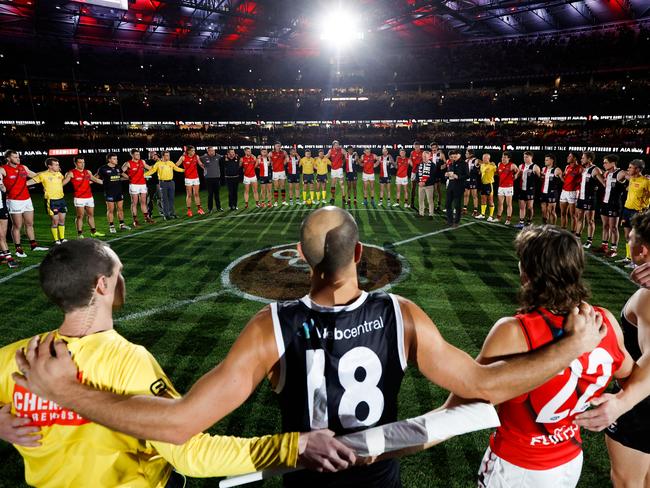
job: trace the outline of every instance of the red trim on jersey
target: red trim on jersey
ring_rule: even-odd
[[[248,156],[244,155],[242,158],[242,162],[243,172],[245,177],[250,178],[255,177],[255,165],[257,161],[256,157],[252,155]]]
[[[145,185],[146,181],[144,175],[144,164],[142,160],[129,160],[128,163],[127,174],[129,178],[131,184],[138,185]]]
[[[6,172],[6,176],[4,179],[4,184],[7,190],[6,198],[9,200],[26,200],[30,198],[29,190],[26,183],[29,178],[25,166],[19,163],[16,167],[6,164],[2,166]]]
[[[183,157],[182,165],[185,171],[185,179],[195,179],[199,178],[198,167],[199,158],[196,154],[190,158],[189,156],[185,155]]]
[[[270,163],[268,157],[264,158],[265,157],[260,157],[259,160],[259,173],[260,177],[268,177],[269,175],[269,165]]]
[[[343,151],[340,147],[337,149],[331,148],[330,152],[331,170],[337,170],[343,168]]]
[[[608,332],[595,350],[574,360],[570,366],[536,389],[501,404],[498,409],[501,425],[491,437],[490,444],[492,451],[506,461],[526,469],[543,470],[552,469],[570,461],[581,453],[580,428],[574,424],[574,417],[583,410],[575,407],[585,408],[591,399],[602,394],[615,371],[619,369],[624,359],[615,331],[602,309],[594,307],[603,317]],[[534,350],[552,342],[561,335],[565,318],[541,308],[529,313],[517,315],[520,325],[530,344],[530,350]],[[576,385],[574,390],[565,388],[571,382]],[[591,395],[585,398],[584,393],[589,387]],[[549,419],[539,418],[546,415]]]
[[[91,181],[91,176],[88,170],[79,171],[76,168],[71,171],[72,175],[71,181],[74,189],[74,198],[79,198],[84,199],[93,197],[92,192],[90,187]]]
[[[582,168],[577,164],[575,165],[568,165],[565,169],[564,177],[564,181],[562,189],[566,191],[578,191],[581,181]]]

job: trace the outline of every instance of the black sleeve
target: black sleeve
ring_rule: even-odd
[[[466,163],[459,160],[459,161],[456,162],[456,173],[459,178],[459,179],[463,180],[467,179],[468,175],[468,171]]]

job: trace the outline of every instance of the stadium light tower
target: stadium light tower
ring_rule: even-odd
[[[348,47],[355,42],[364,38],[364,33],[360,26],[359,17],[353,12],[339,9],[328,13],[323,16],[323,20],[320,26],[320,39],[338,49],[339,50]]]

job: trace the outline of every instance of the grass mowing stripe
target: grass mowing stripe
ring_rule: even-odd
[[[221,290],[219,291],[198,296],[191,299],[180,300],[169,304],[130,314],[122,317],[118,317],[115,321],[117,323],[139,319],[187,305],[189,305],[214,298],[218,297],[228,292],[227,290]]]
[[[417,236],[412,237],[407,239],[391,243],[393,247],[398,246],[428,237],[458,229],[469,226],[473,225],[477,222],[467,222],[469,223],[462,224],[457,227],[449,227],[438,230],[425,234]]]

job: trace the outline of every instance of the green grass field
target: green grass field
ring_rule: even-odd
[[[129,340],[146,346],[160,362],[179,391],[183,391],[224,357],[243,325],[262,306],[222,288],[220,273],[239,256],[268,246],[296,242],[300,222],[309,209],[282,207],[275,209],[255,209],[176,220],[106,237],[123,261],[127,288],[127,304],[117,315],[116,328]],[[475,356],[492,324],[500,317],[514,313],[519,279],[512,243],[514,230],[480,222],[430,236],[424,235],[445,228],[444,218],[418,219],[411,209],[364,209],[351,211],[359,223],[362,241],[392,249],[406,258],[410,268],[409,275],[392,290],[415,301],[431,316],[448,341]],[[0,268],[1,344],[5,344],[58,326],[63,315],[47,303],[39,289],[35,267],[41,258],[30,253],[19,271]],[[453,439],[426,452],[402,459],[402,477],[405,487],[475,487],[475,476],[488,439],[488,431]],[[211,432],[246,436],[280,431],[280,412],[269,386],[264,383],[242,407],[218,424]],[[587,278],[593,294],[593,303],[607,307],[617,315],[626,299],[636,289],[621,270],[594,257],[587,260]],[[415,369],[409,367],[400,393],[399,418],[419,415],[443,403],[448,392],[428,383]],[[585,434],[585,462],[580,487],[607,486],[609,466],[603,436]],[[0,457],[3,461],[0,487],[23,486],[23,464],[13,447],[0,442]],[[37,212],[37,237],[45,244],[50,241],[46,215]],[[106,231],[102,197],[97,196],[98,229]],[[217,486],[215,480],[191,480],[189,486]],[[75,237],[73,218],[68,219],[68,236]],[[263,483],[265,487],[281,486],[278,479]],[[418,236],[422,237],[396,246],[392,243]],[[138,316],[123,321],[118,319],[140,312]],[[177,209],[184,207],[178,196]],[[222,190],[222,204],[227,196]]]

